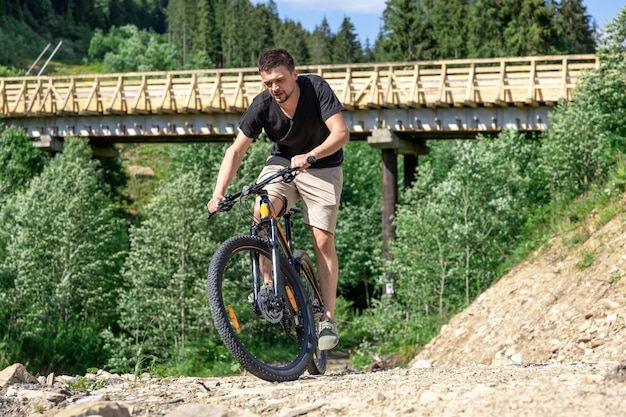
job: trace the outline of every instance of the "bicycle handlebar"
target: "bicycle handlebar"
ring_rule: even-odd
[[[264,187],[272,181],[282,176],[282,180],[287,183],[293,181],[300,167],[285,167],[259,182],[251,185],[245,185],[240,192],[226,195],[224,199],[218,203],[218,210],[215,212],[209,212],[208,216],[210,218],[220,212],[230,211],[237,201],[240,198],[250,194],[260,195]],[[306,159],[309,164],[313,164],[316,160],[315,156],[310,156]]]

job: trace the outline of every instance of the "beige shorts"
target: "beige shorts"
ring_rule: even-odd
[[[343,182],[342,167],[337,167],[313,169],[309,168],[296,176],[293,182],[285,183],[281,181],[269,184],[266,188],[270,195],[280,195],[287,199],[285,211],[294,206],[301,199],[303,203],[303,220],[305,224],[333,233],[335,230]],[[267,160],[265,166],[259,175],[258,181],[291,163],[287,159],[271,155]]]

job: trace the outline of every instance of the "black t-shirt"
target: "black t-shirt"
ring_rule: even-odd
[[[326,81],[318,75],[300,75],[297,80],[300,90],[300,96],[293,119],[289,119],[282,111],[267,89],[255,97],[250,106],[239,121],[239,127],[245,135],[251,138],[255,138],[264,130],[269,139],[274,142],[271,154],[276,155],[289,159],[294,156],[308,152],[323,142],[330,133],[325,123],[328,118],[344,109]],[[312,165],[316,168],[322,168],[338,166],[343,162],[343,152],[341,149],[331,155],[320,159]]]

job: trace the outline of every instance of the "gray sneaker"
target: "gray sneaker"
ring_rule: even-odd
[[[318,348],[321,350],[331,350],[337,345],[339,341],[336,323],[329,319],[325,319],[319,322],[319,327]]]

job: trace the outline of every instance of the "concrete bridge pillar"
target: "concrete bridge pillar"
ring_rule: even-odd
[[[428,150],[423,139],[415,137],[402,137],[388,129],[375,129],[367,139],[371,147],[381,149],[382,157],[382,230],[383,246],[382,250],[383,260],[387,261],[392,259],[389,247],[390,242],[396,238],[395,229],[392,222],[395,215],[398,198],[398,154],[404,155],[404,188],[409,187],[416,180],[415,171],[417,167],[419,154],[427,154]],[[385,294],[393,297],[395,276],[387,271],[386,284],[384,290]]]

